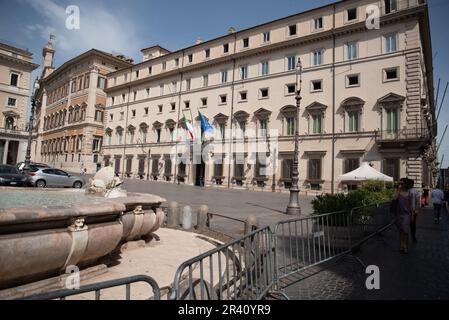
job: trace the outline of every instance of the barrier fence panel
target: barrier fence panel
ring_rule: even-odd
[[[156,281],[152,278],[148,276],[142,275],[137,276],[133,276],[125,278],[102,282],[89,285],[83,286],[78,289],[67,289],[46,293],[34,295],[27,297],[23,298],[23,300],[52,300],[56,299],[65,300],[66,297],[79,295],[85,293],[95,293],[95,300],[101,300],[101,290],[122,286],[125,286],[124,294],[125,300],[131,300],[131,284],[141,282],[148,284],[152,290],[154,300],[160,300],[160,289]],[[147,297],[150,298],[150,295]]]
[[[329,260],[337,256],[348,252],[351,247],[349,217],[349,213],[345,211],[341,211],[332,213],[301,218],[279,222],[275,227],[274,232],[274,236],[276,252],[276,267],[278,280],[310,267]]]
[[[351,234],[352,246],[355,247],[392,224],[396,217],[390,213],[390,203],[384,203],[380,204],[377,204],[351,209]]]
[[[229,243],[225,244],[191,259],[183,263],[177,270],[169,299],[184,300],[247,300],[262,299],[274,285],[275,278],[274,245],[271,232],[269,227],[265,227]]]

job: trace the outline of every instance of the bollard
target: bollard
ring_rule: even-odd
[[[245,223],[244,234],[247,234],[253,231],[253,227],[258,228],[258,222],[256,216],[252,215],[250,215],[246,218]]]
[[[179,228],[180,223],[179,214],[179,210],[178,203],[176,202],[171,202],[168,204],[167,217],[167,226],[170,228]]]
[[[207,205],[203,205],[199,207],[197,215],[197,229],[203,230],[208,228],[208,211],[209,209]]]
[[[190,230],[192,227],[192,209],[190,206],[186,206],[183,208],[182,219],[182,228],[185,230]]]

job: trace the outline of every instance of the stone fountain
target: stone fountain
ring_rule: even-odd
[[[165,217],[164,213],[160,207],[164,199],[156,195],[136,193],[128,193],[121,188],[122,181],[114,175],[113,167],[101,169],[90,182],[85,193],[79,193],[79,203],[71,205],[45,206],[32,207],[33,203],[29,203],[29,208],[0,208],[0,289],[5,289],[63,274],[68,266],[76,266],[81,269],[98,264],[100,260],[120,248],[126,242],[146,238],[161,227]],[[43,197],[52,192],[60,193],[63,201],[63,191],[47,189],[43,191],[21,189],[15,189],[23,194],[24,202],[32,192],[41,192]]]

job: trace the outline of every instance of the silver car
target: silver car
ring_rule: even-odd
[[[71,175],[64,171],[58,169],[52,168],[44,168],[34,167],[28,174],[29,178],[28,181],[32,186],[40,188],[49,187],[60,187],[81,188],[84,184],[84,180],[80,177]]]

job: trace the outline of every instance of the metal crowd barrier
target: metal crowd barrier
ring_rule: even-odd
[[[251,300],[262,299],[275,284],[275,250],[271,231],[269,226],[250,233],[238,239],[223,245],[184,262],[177,270],[169,299],[180,300]]]
[[[143,282],[148,284],[152,288],[154,300],[160,300],[160,290],[158,285],[156,281],[152,278],[148,276],[142,275],[138,275],[140,276],[135,276],[92,284],[80,287],[79,289],[66,289],[47,293],[34,295],[26,297],[21,300],[52,300],[56,299],[65,300],[66,297],[73,296],[85,293],[95,292],[95,300],[101,300],[101,290],[121,286],[125,286],[125,300],[131,300],[131,283]]]
[[[332,259],[343,254],[349,253],[351,248],[350,227],[350,215],[345,211],[336,212],[279,222],[274,229],[274,237],[276,252],[276,259],[277,281],[288,276]]]
[[[186,261],[178,267],[168,295],[168,300],[259,300],[279,288],[279,280],[312,267],[346,254],[350,254],[354,248],[392,225],[395,217],[390,213],[390,202],[355,208],[349,211],[343,211],[278,222],[273,232],[270,227],[261,228]],[[25,299],[62,299],[66,297],[94,291],[96,300],[100,299],[100,290],[123,285],[126,285],[126,299],[130,299],[130,283],[145,281],[153,288],[155,301],[160,299],[160,290],[155,280],[146,276],[135,276],[81,287],[77,290],[65,290],[32,296]]]

